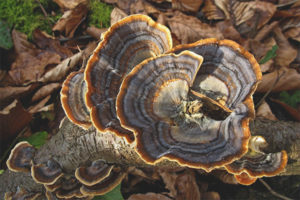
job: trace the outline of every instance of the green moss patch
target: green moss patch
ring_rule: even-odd
[[[110,15],[113,8],[113,6],[103,3],[98,0],[90,0],[90,5],[89,3],[90,9],[90,11],[88,19],[89,23],[89,26],[94,26],[98,28],[106,28],[110,26]]]

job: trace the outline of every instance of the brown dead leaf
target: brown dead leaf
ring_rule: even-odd
[[[62,59],[66,59],[68,57],[72,56],[72,54],[71,50],[63,46],[61,46],[59,40],[56,39],[52,37],[46,33],[41,31],[38,29],[36,29],[33,33],[33,39],[35,43],[40,49],[45,50],[56,53],[61,56]]]
[[[265,63],[260,65],[261,71],[262,73],[269,72],[270,72],[270,71],[272,68],[274,64],[274,62],[272,58],[271,60],[270,60]]]
[[[223,34],[224,38],[228,39],[233,40],[241,44],[245,41],[244,40],[241,36],[240,34],[234,27],[230,21],[231,20],[224,20],[226,21],[221,21],[217,23],[217,27],[220,31]]]
[[[290,38],[296,41],[300,42],[300,27],[296,27],[298,28],[291,28],[284,33],[284,34],[286,38]]]
[[[221,20],[225,19],[224,11],[223,13],[222,10],[221,10],[215,5],[214,0],[207,0],[204,2],[204,6],[202,10],[202,11],[208,20]]]
[[[186,171],[186,172],[187,173],[181,174],[176,178],[175,183],[175,187],[177,190],[177,195],[176,200],[187,200],[185,199],[196,200],[201,199],[199,188],[196,182],[195,175],[193,171]]]
[[[8,103],[8,101],[15,99],[19,97],[23,94],[33,89],[35,87],[31,85],[28,86],[24,87],[11,87],[13,86],[0,87],[0,109]]]
[[[61,84],[59,83],[51,83],[41,87],[33,96],[31,100],[33,102],[41,99],[49,95],[54,91],[60,88],[61,86]]]
[[[224,183],[229,184],[234,184],[234,185],[238,184],[238,183],[233,174],[231,174],[224,170],[215,170],[211,172],[213,176],[217,177],[219,179]]]
[[[97,40],[100,40],[101,36],[101,34],[107,31],[109,29],[107,28],[102,28],[100,29],[94,26],[90,26],[92,27],[88,27],[86,30],[87,34],[88,34]]]
[[[2,155],[2,152],[8,148],[8,147],[21,130],[28,125],[32,118],[32,115],[24,109],[21,103],[17,100],[16,100],[10,105],[7,106],[11,108],[2,109],[10,112],[7,113],[9,114],[0,114],[0,155]]]
[[[216,5],[225,13],[226,19],[230,19],[237,28],[238,31],[243,35],[252,34],[250,35],[255,35],[255,32],[268,22],[275,13],[277,8],[274,4],[268,2],[262,1],[249,1],[225,0],[221,0],[219,1],[215,1]]]
[[[144,194],[134,194],[129,197],[128,200],[171,200],[171,199],[164,195],[155,193],[148,193]]]
[[[202,194],[202,198],[200,199],[207,200],[220,200],[221,199],[219,193],[215,192],[206,192]]]
[[[54,2],[58,4],[60,8],[65,9],[73,9],[80,4],[83,3],[87,4],[88,0],[53,0]]]
[[[142,0],[136,0],[135,3],[130,4],[130,14],[138,14],[153,15],[157,15],[161,12],[159,10],[152,5],[146,1]]]
[[[171,192],[167,193],[172,197],[176,197],[177,195],[177,189],[175,187],[175,182],[178,175],[175,173],[169,172],[166,170],[167,171],[161,170],[158,171],[163,180],[163,182],[164,182],[166,186],[165,187]]]
[[[111,17],[111,19],[110,24],[113,25],[113,24],[127,16],[128,16],[125,12],[120,9],[116,7],[112,10],[110,17]]]
[[[192,0],[172,0],[172,8],[175,9],[185,12],[197,12],[202,4],[203,2],[203,0],[196,0],[198,1]]]
[[[31,44],[33,43],[28,42],[27,37],[25,34],[18,31],[14,29],[13,29],[12,33],[12,37],[14,45],[14,49],[17,55],[24,52],[28,52],[26,53],[33,55],[37,54],[37,50],[35,46],[35,45]]]
[[[41,101],[34,105],[29,107],[27,110],[29,113],[33,114],[39,112],[45,105],[49,100],[51,97],[51,95],[48,95],[48,96],[41,100]]]
[[[167,22],[170,27],[171,30],[181,42],[183,44],[187,43],[191,43],[204,38],[208,38],[212,37],[220,39],[223,39],[223,36],[221,32],[215,27],[201,22],[198,18],[186,15],[178,11],[175,11],[173,17],[169,18],[167,18]]]
[[[71,38],[73,37],[74,33],[77,28],[85,18],[88,10],[87,8],[87,4],[85,3],[81,3],[71,10],[69,10],[65,11],[63,15],[54,26],[53,25],[52,31],[57,31],[62,32],[64,33],[66,37]]]
[[[258,61],[262,59],[267,53],[268,51],[272,49],[272,48],[276,43],[276,42],[273,37],[264,40],[264,42],[258,41],[254,39],[249,39],[246,43],[245,45],[248,51],[250,51],[255,57]]]
[[[285,36],[284,36],[279,27],[276,27],[274,30],[274,37],[278,46],[278,50],[276,51],[275,64],[275,65],[283,67],[289,67],[289,65],[297,56],[297,50],[293,48]]]
[[[45,73],[45,75],[40,78],[39,81],[42,82],[56,82],[60,81],[66,77],[68,73],[69,72],[76,67],[80,60],[87,59],[96,47],[97,44],[95,42],[91,42],[93,43],[88,44],[86,48],[86,49],[83,50],[64,60],[59,64],[55,67]]]
[[[300,17],[290,17],[292,18],[288,18],[281,23],[282,33],[283,31],[286,38],[290,38],[299,42],[300,42]]]
[[[27,52],[20,53],[15,61],[12,65],[9,74],[14,81],[19,85],[23,85],[38,81],[42,76],[45,72],[46,67],[49,65],[55,65],[59,63],[60,63],[60,57],[58,54],[51,52],[46,52],[48,51],[42,52],[40,50],[40,53],[36,55],[32,55]]]
[[[258,86],[257,90],[255,91],[260,92],[265,92],[270,91],[271,87],[273,92],[278,92],[283,91],[300,89],[300,75],[297,71],[296,69],[292,69],[283,67],[280,69],[267,74],[263,75],[262,80]],[[276,84],[273,88],[274,83],[276,83]],[[277,82],[278,77],[280,77],[278,81]]]
[[[270,99],[274,102],[282,106],[293,118],[299,122],[300,122],[300,114],[298,110],[292,107],[285,103],[280,101],[281,100],[274,99]]]
[[[263,102],[258,108],[256,113],[256,117],[262,117],[267,119],[274,120],[274,121],[278,120],[274,114],[273,114],[269,105],[264,101]]]

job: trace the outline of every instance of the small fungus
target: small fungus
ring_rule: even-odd
[[[105,178],[96,184],[91,186],[89,186],[83,185],[80,189],[81,193],[87,195],[102,195],[110,191],[118,185],[122,181],[126,174],[120,167],[114,167],[111,171],[111,173]]]
[[[284,150],[280,152],[274,153],[265,153],[261,151],[261,147],[266,145],[266,141],[260,136],[255,136],[250,139],[249,145],[249,149],[247,153],[242,158],[231,163],[225,166],[227,171],[233,174],[237,174],[246,173],[252,177],[258,178],[265,176],[274,176],[278,174],[283,171],[287,163],[287,154]]]
[[[60,96],[61,96],[61,100],[62,106],[68,118],[75,124],[85,129],[88,129],[91,125],[89,113],[88,108],[86,107],[84,99],[85,99],[86,88],[86,84],[84,80],[84,77],[83,70],[79,70],[81,71],[71,73],[64,82],[62,88]]]
[[[36,149],[26,141],[24,141],[19,143],[12,149],[12,150],[8,159],[6,163],[9,170],[16,172],[30,172],[31,164],[31,162],[34,156]]]
[[[109,175],[114,166],[112,165],[106,164],[105,161],[101,160],[97,160],[97,161],[92,162],[91,166],[87,167],[80,167],[76,169],[75,173],[75,177],[83,184],[87,186],[91,186],[97,184]]]
[[[27,192],[24,188],[18,187],[16,192],[15,193],[7,192],[5,194],[4,199],[7,200],[34,200],[38,198],[41,194],[39,193],[31,193]]]
[[[48,160],[46,164],[41,164],[35,165],[33,164],[31,168],[31,174],[35,182],[36,181],[37,183],[53,185],[59,178],[63,176],[62,170],[58,163],[55,161],[51,159],[49,160]]]
[[[243,185],[250,185],[256,182],[257,178],[255,177],[253,177],[248,174],[244,172],[243,172],[239,174],[235,174],[234,176],[237,182]]]
[[[72,198],[82,198],[88,195],[85,195],[80,192],[80,187],[83,185],[77,181],[78,180],[73,177],[70,177],[70,178],[63,181],[61,186],[60,186],[58,190],[55,191],[56,196],[59,198],[67,199]]]
[[[250,131],[248,125],[250,118],[254,116],[254,109],[252,95],[261,77],[259,66],[253,56],[236,43],[228,40],[206,39],[192,44],[179,46],[170,51],[174,54],[166,54],[145,60],[134,68],[123,80],[117,99],[117,113],[122,126],[134,132],[136,139],[136,150],[143,160],[153,165],[163,159],[176,160],[180,165],[196,168],[201,168],[208,171],[232,162],[242,157],[248,151],[248,141],[250,137]]]

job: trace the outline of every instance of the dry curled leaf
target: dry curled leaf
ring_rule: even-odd
[[[68,57],[72,56],[72,54],[71,50],[65,47],[60,44],[59,40],[56,39],[52,37],[46,33],[41,31],[38,29],[36,29],[33,33],[33,38],[34,42],[40,49],[45,50],[56,53],[61,56],[62,59],[66,59]]]
[[[226,21],[221,21],[217,23],[217,27],[220,31],[223,34],[224,38],[228,39],[233,40],[241,44],[242,44],[244,39],[241,36],[239,32],[235,29],[230,20],[224,20]]]
[[[218,8],[214,2],[214,0],[207,0],[204,2],[204,6],[202,10],[202,11],[207,19],[210,20],[221,20],[225,19],[225,16],[223,11]]]
[[[86,30],[87,34],[88,34],[97,40],[100,40],[101,36],[101,34],[107,31],[109,29],[107,28],[101,28],[101,29],[94,26],[90,26],[92,27],[88,27]]]
[[[172,17],[167,19],[167,22],[170,27],[172,33],[174,33],[179,40],[180,40],[182,44],[195,42],[196,41],[204,38],[208,38],[213,37],[219,39],[223,39],[223,36],[221,32],[217,28],[201,22],[198,18],[191,16],[186,15],[178,11],[176,11]]]
[[[219,194],[220,193],[214,192],[206,192],[202,194],[202,198],[200,199],[207,200],[220,200],[221,198]]]
[[[280,69],[267,74],[263,75],[262,80],[258,86],[258,87],[256,91],[259,92],[266,92],[270,90],[274,92],[278,92],[283,91],[300,89],[300,75],[297,71],[296,69],[291,69],[283,67]],[[275,87],[272,86],[276,83]]]
[[[275,99],[270,99],[274,102],[282,106],[296,121],[300,122],[300,114],[298,110],[283,102],[279,100]]]
[[[59,83],[52,83],[45,85],[40,88],[33,96],[31,100],[33,102],[41,99],[49,95],[54,91],[60,88],[61,84]]]
[[[36,104],[32,106],[31,106],[27,109],[29,113],[33,114],[38,112],[44,107],[51,97],[51,95],[49,95],[47,96]]]
[[[35,87],[31,85],[28,86],[24,87],[11,87],[13,86],[0,87],[0,108],[1,108],[9,101],[13,99],[19,98],[18,97],[26,92],[27,92],[33,89]]]
[[[171,199],[164,195],[155,193],[148,193],[144,194],[134,194],[129,197],[128,200],[171,200]]]
[[[274,37],[278,46],[278,49],[276,53],[277,56],[275,58],[275,65],[283,67],[288,67],[291,62],[297,57],[297,50],[293,48],[285,36],[284,36],[279,27],[276,27],[274,30]]]
[[[112,10],[110,17],[111,17],[110,24],[113,25],[113,24],[127,16],[128,16],[125,12],[120,9],[116,7]]]
[[[65,9],[72,9],[79,5],[79,4],[83,3],[87,3],[89,1],[87,0],[52,0],[55,2],[59,5],[60,8]]]
[[[71,10],[69,10],[65,11],[63,15],[57,22],[54,26],[53,25],[52,31],[55,31],[64,32],[65,36],[71,38],[73,37],[75,31],[80,24],[84,19],[86,16],[88,10],[87,8],[87,4],[83,3],[81,3]]]
[[[26,53],[33,55],[37,53],[36,50],[37,52],[36,46],[31,43],[27,40],[27,36],[25,34],[18,31],[14,29],[13,29],[12,33],[12,37],[14,45],[14,49],[17,55],[18,54],[25,52],[28,52]]]
[[[203,0],[195,0],[197,1],[193,0],[172,0],[172,7],[173,9],[177,9],[181,11],[188,12],[197,12],[202,4],[203,2]]]
[[[170,192],[167,194],[172,197],[176,197],[177,195],[177,189],[175,187],[175,182],[178,175],[175,173],[169,172],[164,170],[160,170],[159,173],[162,178],[164,183],[165,183],[165,188],[169,190]]]
[[[261,117],[272,120],[278,120],[274,114],[273,114],[269,105],[264,101],[263,101],[261,105],[258,108],[256,113],[256,117]]]
[[[195,199],[200,199],[201,197],[200,192],[198,186],[196,182],[195,175],[193,172],[194,171],[185,171],[187,172],[179,175],[178,176],[175,181],[175,187],[177,190],[177,194],[176,199],[178,200]]]

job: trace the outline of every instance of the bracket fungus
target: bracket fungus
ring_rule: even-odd
[[[55,161],[51,159],[49,160],[48,160],[46,164],[38,164],[36,165],[32,164],[31,171],[32,178],[33,178],[35,182],[43,184],[50,185],[54,184],[59,178],[63,176],[62,170],[58,163]]]
[[[27,142],[25,141],[21,142],[19,142],[11,151],[10,155],[6,163],[9,170],[16,172],[30,172],[31,164],[33,158],[36,150],[34,147]]]
[[[168,54],[146,60],[137,66],[126,76],[121,85],[120,91],[117,97],[117,113],[122,126],[134,132],[136,139],[136,150],[146,163],[154,164],[163,159],[176,160],[180,165],[196,168],[201,168],[208,171],[232,162],[240,158],[247,152],[250,133],[248,125],[250,118],[254,116],[254,109],[252,95],[261,77],[259,66],[254,57],[235,42],[227,40],[205,39],[192,44],[179,46],[172,49],[171,53],[179,54],[176,60]],[[204,58],[201,66],[202,58],[193,59],[186,55],[194,58],[200,55]]]
[[[18,187],[16,192],[14,193],[9,192],[5,193],[4,199],[7,200],[34,200],[38,198],[40,195],[41,197],[41,193],[30,193],[23,188],[19,187]]]
[[[231,173],[237,175],[241,175],[238,177],[236,176],[238,181],[242,184],[244,183],[243,179],[247,180],[245,175],[240,174],[246,174],[253,179],[258,178],[265,176],[274,176],[278,174],[283,171],[287,163],[287,154],[284,150],[280,152],[274,153],[266,153],[262,152],[261,148],[266,146],[267,144],[264,138],[260,136],[252,136],[249,142],[249,147],[248,151],[242,158],[231,163],[225,166],[226,170]],[[249,184],[246,180],[247,186]]]

